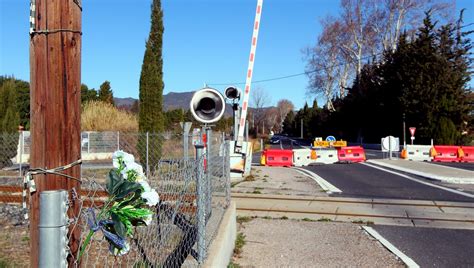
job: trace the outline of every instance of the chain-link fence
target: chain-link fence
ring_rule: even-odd
[[[81,157],[83,161],[83,170],[94,169],[100,168],[107,164],[111,166],[112,153],[118,150],[122,150],[133,154],[139,163],[143,166],[146,171],[151,171],[158,162],[163,158],[170,160],[187,159],[191,157],[195,157],[195,153],[192,142],[200,137],[201,133],[188,134],[171,132],[159,133],[141,133],[119,132],[112,131],[104,132],[97,132],[87,131],[81,133]],[[5,177],[20,177],[23,171],[29,167],[30,151],[31,140],[29,131],[24,131],[17,133],[0,133],[0,178]]]
[[[225,143],[223,133],[207,132],[207,146],[197,151],[192,141],[199,141],[201,137],[196,137],[173,134],[130,133],[108,132],[83,132],[82,137],[82,159],[86,158],[82,167],[81,190],[72,194],[75,202],[80,204],[80,217],[71,221],[71,226],[76,232],[81,231],[79,248],[83,247],[85,241],[92,229],[93,233],[79,261],[76,254],[74,262],[77,267],[192,267],[197,266],[205,260],[208,249],[217,231],[223,216],[230,202],[229,146]],[[136,161],[142,165],[150,186],[158,192],[160,200],[157,206],[153,209],[154,215],[151,225],[134,227],[133,238],[128,241],[131,251],[120,257],[111,254],[108,241],[100,230],[91,224],[91,218],[99,213],[104,206],[108,196],[106,189],[106,177],[112,166],[112,153],[117,150],[122,150],[133,155]],[[23,169],[28,166],[29,136],[24,132],[19,134],[2,134],[0,153],[10,160],[2,170],[15,170],[22,161]]]

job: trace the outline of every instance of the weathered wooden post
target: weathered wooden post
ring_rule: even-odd
[[[30,168],[37,168],[50,169],[70,164],[81,158],[80,111],[81,59],[81,13],[82,9],[78,0],[31,0],[30,31],[30,70],[31,94],[30,98],[31,112],[31,159]],[[73,187],[79,192],[80,182],[65,177],[51,174],[39,174],[33,176],[37,190],[31,194],[30,203],[30,239],[30,267],[38,267],[39,219],[39,197],[41,191],[64,189],[70,191]],[[79,228],[75,228],[74,233],[69,234],[69,248],[75,256],[79,245],[80,232]],[[80,166],[76,165],[67,169],[63,173],[76,178],[80,177]],[[79,206],[78,202],[72,202],[68,214],[69,218],[74,218],[79,212]],[[69,266],[73,265],[73,260],[69,256]]]

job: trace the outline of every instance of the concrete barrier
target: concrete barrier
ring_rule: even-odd
[[[407,145],[406,148],[407,153],[406,157],[407,160],[418,161],[431,161],[432,159],[431,155],[430,154],[431,145]]]
[[[337,150],[333,148],[323,149],[325,148],[319,148],[321,149],[316,149],[316,153],[317,159],[312,159],[311,163],[332,164],[338,162],[338,157]]]
[[[202,267],[227,267],[232,257],[237,233],[236,212],[236,205],[234,201],[231,201],[230,205],[224,215],[222,219],[217,233],[210,246],[209,245],[208,256],[204,262]]]
[[[293,165],[298,167],[305,166],[306,166],[312,163],[314,160],[311,159],[311,149],[293,149]]]

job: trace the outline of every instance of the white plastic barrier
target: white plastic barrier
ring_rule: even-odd
[[[311,163],[334,164],[333,163],[339,162],[338,161],[338,157],[337,150],[332,148],[326,148],[328,149],[322,148],[319,149],[316,149],[316,151],[317,159],[313,159]]]
[[[311,149],[293,149],[293,165],[298,167],[305,166],[306,166],[312,163],[314,160],[311,159]]]
[[[430,153],[431,145],[407,145],[406,149],[407,153],[407,160],[418,161],[432,161],[432,156],[431,158]]]

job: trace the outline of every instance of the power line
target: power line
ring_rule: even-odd
[[[316,70],[308,71],[305,72],[288,75],[265,79],[253,81],[252,83],[258,83],[279,80],[305,75],[319,71],[317,68]],[[238,82],[234,83],[208,83],[208,85],[218,86],[225,85],[241,85],[246,83],[244,82]],[[360,59],[365,60],[371,58],[375,56],[379,56],[383,54],[383,51],[382,53],[378,53],[374,55],[371,55],[363,57]],[[344,65],[347,63],[343,63],[335,65],[335,67],[339,67]]]
[[[270,78],[266,79],[258,80],[253,81],[252,83],[259,83],[273,81],[286,79],[299,76],[305,75],[319,71],[320,70],[311,70],[313,71],[308,71],[289,75]],[[236,82],[230,83],[208,83],[207,85],[217,86],[228,85],[243,85],[246,83],[244,82]],[[362,57],[362,60],[364,60],[372,58],[375,56],[379,56],[385,53],[381,52],[374,55],[370,55],[365,57]],[[474,25],[474,21],[473,23],[466,24],[458,28],[460,28],[460,29]],[[347,63],[340,63],[342,64],[335,65],[335,67],[340,67]]]

